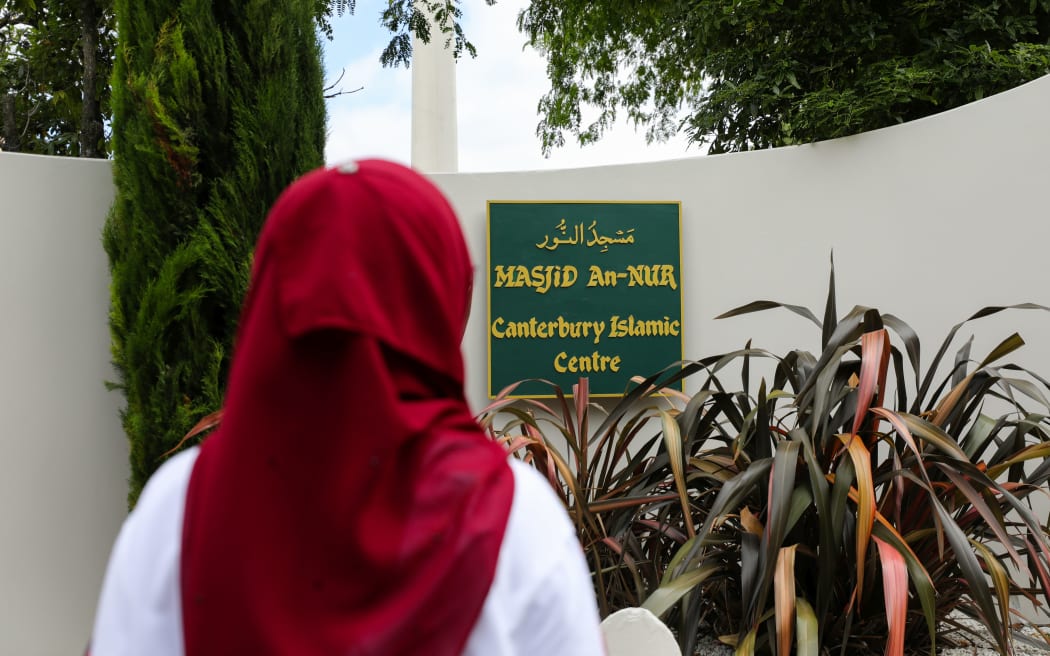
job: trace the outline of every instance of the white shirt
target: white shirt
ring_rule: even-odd
[[[602,656],[604,652],[591,579],[573,528],[549,484],[529,466],[512,459],[510,463],[514,478],[514,496],[493,582],[466,646],[463,656]],[[180,551],[186,491],[198,451],[195,447],[173,457],[152,476],[115,542],[101,592],[92,639],[91,656],[184,656],[179,583]]]

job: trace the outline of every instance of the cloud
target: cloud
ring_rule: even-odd
[[[379,48],[339,65],[329,65],[328,84],[332,84],[344,68],[344,76],[338,87],[344,90],[360,90],[330,99],[328,103],[328,139],[326,145],[326,160],[331,163],[353,158],[378,157],[409,163],[411,151],[411,73],[404,69],[384,69],[378,64]]]
[[[689,149],[683,136],[664,144],[646,145],[644,135],[622,120],[616,123],[597,144],[582,148],[571,142],[546,159],[541,155],[539,138],[535,135],[538,101],[547,89],[544,58],[530,48],[523,48],[526,38],[517,31],[516,18],[528,0],[501,0],[492,7],[473,2],[466,10],[464,29],[479,53],[476,59],[463,58],[457,66],[459,165],[461,171],[492,171],[561,168],[665,159],[698,154],[696,147]],[[330,101],[328,161],[376,154],[405,162],[410,159],[411,103],[411,74],[403,69],[381,69],[378,64],[379,46],[372,45],[374,50],[347,62],[344,88],[365,87],[363,91]],[[329,66],[329,76],[338,75],[340,66]],[[343,38],[337,27],[336,40]],[[364,20],[360,13],[354,20]]]
[[[351,110],[341,109],[330,111],[328,140],[326,144],[326,161],[333,163],[350,159],[359,159],[369,157],[379,157],[409,164],[411,155],[410,134],[411,115],[408,107],[396,103],[369,105]]]
[[[624,120],[619,120],[597,144],[581,147],[567,139],[567,145],[554,151],[549,159],[543,158],[536,133],[538,101],[548,88],[544,59],[533,49],[524,47],[525,37],[516,30],[517,15],[527,4],[527,0],[502,0],[492,7],[477,7],[467,18],[465,29],[479,51],[477,59],[461,61],[458,68],[460,168],[465,171],[480,171],[561,168],[665,159],[695,154],[696,150],[688,151],[684,137],[665,144],[646,145],[643,132],[638,132]]]

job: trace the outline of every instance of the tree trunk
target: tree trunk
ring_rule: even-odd
[[[79,135],[79,156],[90,158],[105,157],[104,152],[100,152],[100,145],[102,141],[102,121],[100,105],[97,89],[97,64],[99,17],[100,12],[96,0],[81,0],[80,11],[83,75],[82,84],[82,105]]]
[[[20,148],[19,137],[19,133],[16,116],[16,95],[10,92],[4,92],[0,99],[0,119],[2,119],[3,137],[4,141],[3,150],[9,152],[18,152]]]

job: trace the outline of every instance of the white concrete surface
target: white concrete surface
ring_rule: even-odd
[[[0,153],[0,442],[0,654],[16,656],[52,656],[81,654],[88,639],[103,569],[114,537],[125,514],[128,470],[126,441],[119,422],[120,395],[106,391],[104,381],[113,379],[109,353],[107,260],[100,243],[100,232],[113,196],[110,162]]]
[[[428,173],[454,173],[458,171],[458,145],[456,87],[456,66],[451,45],[446,49],[447,35],[440,30],[436,21],[432,21],[429,41],[425,43],[413,35],[412,86],[412,114],[411,159],[412,165],[419,170]]]
[[[608,616],[601,625],[607,648],[607,656],[681,656],[681,652],[673,635],[666,625],[651,612],[643,608],[628,608],[616,612]]]

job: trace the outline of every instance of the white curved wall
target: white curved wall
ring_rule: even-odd
[[[102,572],[116,532],[126,512],[127,447],[118,419],[119,397],[105,389],[104,382],[113,378],[109,357],[107,260],[100,243],[100,231],[113,195],[110,162],[0,153],[0,366],[0,655],[41,656],[81,654],[89,635]]]
[[[485,200],[681,200],[683,209],[683,282],[687,357],[695,358],[740,347],[748,337],[777,352],[799,346],[819,350],[819,334],[804,320],[783,310],[718,322],[713,316],[759,297],[805,305],[822,314],[830,250],[835,252],[840,313],[858,302],[895,313],[912,324],[924,340],[923,362],[927,364],[950,327],[983,305],[1029,301],[1050,305],[1048,185],[1050,181],[1050,134],[1044,118],[1050,103],[1050,76],[1013,90],[935,117],[854,137],[795,148],[644,164],[547,172],[434,175],[461,215],[476,262],[485,263]],[[78,653],[86,639],[106,555],[125,511],[127,453],[118,419],[119,395],[106,392],[101,382],[113,376],[109,363],[107,269],[98,236],[113,194],[109,163],[0,154],[0,419],[0,654],[36,656]],[[959,336],[977,332],[976,358],[1016,329],[1030,342],[1016,359],[1047,375],[1050,370],[1050,313],[1016,312],[981,320]],[[485,277],[479,268],[473,313],[465,341],[470,399],[477,409],[486,403]]]
[[[859,303],[895,314],[916,328],[923,342],[923,366],[927,366],[951,327],[985,305],[1033,302],[1050,305],[1050,131],[1045,120],[1050,101],[1050,77],[933,117],[853,137],[798,147],[642,164],[543,172],[439,175],[432,176],[451,198],[464,223],[477,267],[474,308],[485,308],[485,200],[682,200],[685,357],[698,358],[742,347],[747,338],[778,353],[800,346],[819,353],[819,332],[809,322],[783,309],[716,322],[715,315],[753,300],[766,299],[807,306],[822,317],[831,253],[834,249],[840,315]],[[1050,376],[1050,312],[1010,312],[981,320],[960,331],[960,339],[976,333],[973,357],[982,358],[994,345],[1017,329],[1029,344],[1014,358]],[[464,343],[469,362],[469,397],[478,408],[486,402],[486,313],[475,311]]]

